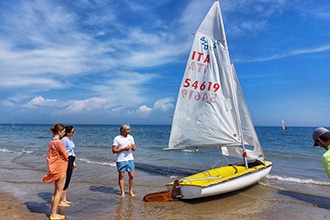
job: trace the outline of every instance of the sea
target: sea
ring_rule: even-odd
[[[75,144],[76,162],[79,168],[73,174],[71,183],[68,192],[68,197],[81,202],[75,207],[69,207],[66,212],[70,219],[93,219],[87,216],[99,216],[95,219],[108,219],[111,212],[114,219],[158,219],[150,216],[166,218],[163,212],[156,211],[146,214],[146,204],[140,202],[145,193],[165,190],[165,184],[169,181],[201,171],[217,165],[232,163],[220,155],[219,149],[199,149],[166,151],[171,129],[171,125],[131,125],[131,135],[134,137],[137,149],[134,153],[136,171],[134,188],[136,192],[140,206],[145,211],[132,211],[133,208],[125,208],[125,213],[118,212],[122,203],[120,203],[115,161],[117,156],[112,153],[112,146],[113,138],[119,134],[120,125],[89,125],[71,124],[75,127],[76,133],[72,139]],[[281,127],[257,126],[256,130],[265,155],[267,160],[274,163],[270,174],[259,183],[254,190],[258,188],[288,192],[292,195],[292,201],[298,200],[311,206],[322,208],[323,210],[330,211],[330,184],[321,162],[321,157],[325,150],[319,147],[313,147],[312,134],[314,127],[289,127],[285,131]],[[53,135],[50,129],[52,125],[40,124],[1,124],[0,129],[0,152],[4,161],[9,160],[2,167],[0,182],[2,190],[11,191],[17,197],[25,202],[29,209],[33,212],[48,213],[53,185],[42,183],[41,178],[47,172],[46,155],[48,144]],[[168,218],[179,219],[187,217],[176,214]],[[127,209],[133,212],[132,217],[127,218]],[[116,206],[116,211],[111,209],[111,204]],[[276,202],[282,201],[283,198],[277,197]],[[31,187],[31,190],[21,189],[25,187]],[[209,215],[210,219],[216,215]],[[229,219],[236,219],[233,215]]]

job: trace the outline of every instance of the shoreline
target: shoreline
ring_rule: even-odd
[[[258,184],[233,193],[193,200],[183,200],[168,202],[143,202],[143,196],[149,193],[163,191],[170,178],[152,173],[136,170],[134,191],[137,197],[126,196],[123,200],[120,197],[117,180],[117,170],[113,167],[98,165],[78,161],[78,169],[73,175],[72,181],[69,187],[68,199],[74,203],[69,207],[59,210],[61,214],[65,214],[69,220],[110,219],[129,219],[138,220],[169,219],[173,220],[186,219],[198,220],[202,219],[247,220],[261,220],[265,219],[272,220],[279,220],[330,219],[330,212],[329,197],[327,193],[310,195],[304,194],[304,187],[300,192],[279,188],[274,188],[267,185],[267,180],[262,184]],[[41,220],[48,219],[50,207],[50,201],[54,185],[41,182],[42,176],[47,172],[42,169],[34,169],[32,164],[39,164],[46,165],[43,157],[39,159],[32,155],[22,155],[30,158],[28,164],[21,164],[21,155],[5,152],[0,152],[1,159],[0,166],[1,175],[0,180],[0,212],[3,219]],[[125,189],[128,190],[127,181],[127,175],[125,175]]]

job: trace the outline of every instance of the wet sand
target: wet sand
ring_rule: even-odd
[[[24,203],[15,198],[9,193],[4,192],[0,192],[0,207],[1,219],[12,220],[42,220],[49,219],[44,214],[31,212]]]
[[[238,205],[236,199],[214,197],[213,199],[203,199],[199,201],[181,201],[161,203],[145,203],[139,198],[129,198],[121,199],[121,202],[112,208],[108,207],[108,213],[101,216],[94,216],[97,219],[141,219],[143,210],[138,211],[132,206],[143,207],[148,212],[156,214],[152,216],[143,216],[144,219],[169,219],[173,220],[180,219],[240,219],[252,219],[256,220],[267,219],[273,220],[282,219],[298,220],[309,219],[330,219],[330,213],[328,210],[299,203],[289,203],[285,201],[263,201],[259,202],[248,197],[244,198]],[[39,211],[37,206],[30,210],[27,204],[15,198],[10,194],[6,192],[0,192],[0,207],[1,219],[12,220],[43,220],[48,219],[48,213],[42,213],[46,210],[41,207]],[[94,219],[93,216],[88,216],[75,218],[73,213],[66,219]],[[59,210],[65,215],[66,210]],[[236,195],[227,195],[230,197]]]
[[[207,219],[241,220],[250,219],[259,220],[263,219],[274,220],[281,219],[285,220],[330,219],[330,206],[329,191],[323,193],[326,195],[308,195],[301,192],[296,192],[273,188],[268,186],[258,185],[233,193],[195,200],[184,200],[168,202],[147,203],[141,200],[145,194],[164,190],[164,184],[168,182],[170,178],[136,170],[135,193],[137,197],[120,198],[117,182],[117,174],[116,169],[78,161],[78,170],[74,173],[68,193],[68,199],[74,202],[71,207],[61,208],[59,212],[66,215],[69,220],[110,219],[151,219],[169,219],[173,220],[190,219],[194,220]],[[1,219],[31,219],[36,220],[48,219],[50,207],[50,200],[54,185],[42,183],[41,178],[46,172],[45,170],[28,167],[24,164],[17,163],[16,155],[2,152],[0,164],[0,209]]]

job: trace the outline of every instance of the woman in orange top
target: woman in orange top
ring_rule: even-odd
[[[60,139],[64,136],[65,132],[65,128],[63,124],[56,124],[50,129],[53,133],[53,137],[48,146],[47,159],[47,163],[49,172],[42,178],[43,182],[50,183],[55,182],[55,186],[51,204],[51,212],[49,217],[51,220],[60,219],[64,219],[66,216],[58,214],[56,212],[62,192],[66,177],[66,173],[68,157],[68,154],[65,147],[63,143]]]

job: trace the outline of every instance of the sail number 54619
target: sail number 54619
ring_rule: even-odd
[[[199,81],[197,80],[192,83],[190,78],[186,78],[184,82],[184,83],[183,87],[187,88],[191,86],[193,88],[196,90],[198,89],[202,91],[205,90],[209,91],[213,90],[213,92],[217,92],[220,88],[220,84],[218,83],[209,82],[205,82],[199,83]]]

